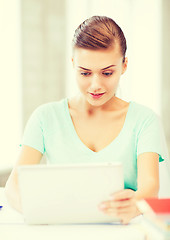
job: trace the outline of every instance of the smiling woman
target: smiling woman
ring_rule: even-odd
[[[160,122],[156,114],[150,109],[133,101],[127,102],[115,96],[117,88],[121,76],[126,71],[128,61],[126,55],[126,40],[122,31],[118,25],[110,18],[103,16],[93,16],[82,23],[75,31],[73,42],[73,55],[72,59],[73,67],[76,73],[76,79],[80,92],[73,97],[62,99],[61,101],[49,103],[41,106],[36,109],[30,118],[25,129],[22,145],[22,149],[20,157],[6,185],[6,191],[8,198],[13,206],[21,211],[20,196],[18,185],[17,166],[27,164],[38,164],[45,153],[49,164],[92,163],[120,162],[124,168],[124,190],[113,194],[112,199],[104,199],[99,208],[103,213],[114,217],[119,217],[123,223],[127,223],[134,217],[140,214],[136,204],[136,200],[148,197],[154,197],[158,195],[159,187],[159,162],[167,159],[163,144],[164,138]]]
[[[88,97],[88,101],[90,102],[94,99],[99,99],[102,101],[96,101],[95,104],[100,104],[106,102],[113,97],[116,93],[117,88],[119,83],[120,76],[126,71],[127,65],[127,58],[123,57],[121,53],[119,44],[117,43],[114,45],[109,46],[107,49],[87,49],[76,47],[74,48],[73,57],[72,59],[74,68],[76,72],[76,77],[79,88],[82,94],[86,92]]]
[[[95,16],[90,18],[85,21],[76,29],[72,43],[73,49],[73,65],[77,71],[77,80],[80,91],[87,91],[87,94],[93,99],[97,99],[107,100],[117,93],[116,92],[119,82],[120,76],[126,71],[127,65],[127,58],[125,58],[126,50],[127,49],[125,37],[120,27],[116,23],[113,19]],[[84,77],[86,77],[86,81],[82,81]],[[81,73],[82,78],[78,77]],[[97,105],[100,102],[96,102]]]

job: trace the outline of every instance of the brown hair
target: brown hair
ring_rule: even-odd
[[[113,19],[110,18],[105,16],[94,16],[88,19],[87,19],[81,24],[78,27],[75,31],[72,43],[73,43],[73,48],[77,47],[79,48],[92,49],[92,50],[105,48],[106,49],[113,45],[117,40],[120,45],[121,52],[123,57],[123,62],[125,58],[126,48],[127,50],[126,40],[123,32]]]

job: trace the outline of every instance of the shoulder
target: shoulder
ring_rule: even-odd
[[[129,116],[131,123],[132,124],[134,129],[136,129],[136,131],[141,131],[139,130],[145,129],[152,126],[154,128],[160,127],[159,126],[161,122],[159,116],[150,108],[141,104],[135,102],[131,102],[130,105],[130,112]]]
[[[33,111],[32,115],[33,115],[39,118],[46,117],[44,118],[52,117],[52,116],[60,113],[64,109],[67,99],[61,99],[61,100],[53,102],[46,103],[39,106]]]
[[[63,122],[65,118],[66,108],[67,104],[67,100],[66,98],[59,101],[46,103],[47,104],[43,104],[36,108],[31,115],[27,123],[26,128],[37,126],[42,129],[44,133],[49,133],[55,131],[53,130],[58,128],[56,127],[61,127]]]
[[[28,123],[36,123],[43,127],[53,125],[57,122],[56,121],[62,122],[64,117],[65,117],[67,100],[66,98],[58,101],[46,103],[39,106],[33,111],[28,121]]]
[[[153,118],[157,118],[158,116],[152,109],[144,105],[137,103],[133,101],[131,102],[130,103],[131,111],[134,117],[135,116],[136,118],[143,119],[153,117]]]

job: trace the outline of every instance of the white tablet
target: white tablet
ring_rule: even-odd
[[[26,165],[18,167],[20,194],[24,218],[26,223],[31,224],[52,224],[75,223],[108,223],[120,220],[113,217],[108,216],[98,209],[98,205],[103,201],[110,199],[110,194],[123,189],[124,187],[123,171],[122,164],[118,163],[106,163],[102,164],[91,164],[57,165]]]

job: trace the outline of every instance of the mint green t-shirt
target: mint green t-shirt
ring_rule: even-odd
[[[81,141],[76,132],[69,112],[68,103],[68,99],[61,99],[63,100],[42,105],[35,110],[28,121],[24,133],[22,144],[29,146],[39,151],[43,154],[46,154],[47,163],[52,164],[92,163],[119,162],[123,163],[125,188],[130,188],[137,191],[137,159],[138,155],[147,152],[155,152],[159,154],[159,161],[162,161],[167,158],[164,144],[165,144],[164,135],[160,121],[157,115],[150,109],[134,102],[130,102],[124,125],[118,136],[107,146],[99,152],[95,152],[91,150]]]

